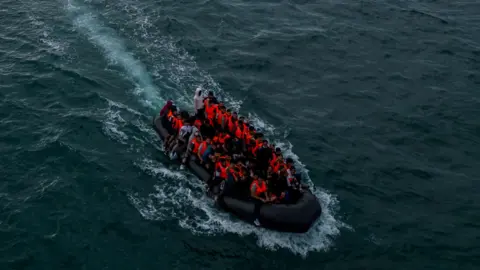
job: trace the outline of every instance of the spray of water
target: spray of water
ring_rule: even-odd
[[[160,91],[155,87],[149,74],[143,64],[133,56],[133,54],[129,53],[123,40],[117,36],[114,30],[103,25],[96,17],[96,15],[87,8],[77,3],[73,0],[68,0],[66,4],[66,9],[73,18],[74,25],[86,35],[91,42],[98,46],[103,50],[106,57],[114,64],[121,66],[136,85],[135,94],[141,97],[141,102],[145,105],[152,108],[156,108],[163,100],[160,95]]]

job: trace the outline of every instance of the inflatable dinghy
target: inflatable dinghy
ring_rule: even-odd
[[[278,203],[274,204],[268,203],[260,204],[247,197],[241,199],[236,196],[230,196],[225,190],[223,182],[212,188],[212,192],[217,204],[224,210],[233,214],[245,221],[268,229],[285,232],[306,233],[321,214],[321,207],[316,197],[307,189],[301,193],[295,203],[291,204],[284,204]],[[212,177],[210,173],[196,162],[193,156],[187,161],[186,165],[196,176],[206,183]],[[164,128],[164,124],[168,123],[165,118],[158,116],[153,119],[153,127],[162,140],[168,135],[168,131]],[[186,145],[180,149],[176,150],[179,163],[183,154],[186,150]],[[255,206],[260,208],[255,212]],[[258,216],[254,215],[258,212]]]

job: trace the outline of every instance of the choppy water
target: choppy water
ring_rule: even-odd
[[[478,269],[480,265],[479,163],[480,117],[480,56],[479,5],[474,2],[430,1],[219,1],[78,0],[50,1],[5,0],[0,5],[0,172],[3,177],[0,186],[0,269],[255,269]],[[210,90],[249,117],[302,166],[325,210],[319,222],[305,235],[279,233],[257,229],[213,208],[195,177],[165,159],[149,123],[167,98],[173,98],[184,108],[191,108],[191,98],[197,85]]]

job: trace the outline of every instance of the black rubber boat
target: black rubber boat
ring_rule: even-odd
[[[223,189],[220,185],[213,188],[213,194],[216,199],[216,203],[224,210],[233,214],[245,221],[254,224],[254,221],[257,217],[261,227],[278,231],[287,232],[304,233],[308,231],[313,224],[321,216],[321,207],[316,197],[308,190],[302,193],[299,199],[293,204],[264,204],[260,206],[259,217],[254,216],[255,203],[251,200],[247,199],[241,199],[222,194]],[[202,167],[195,162],[195,158],[193,156],[186,164],[193,173],[203,181],[207,182],[212,176]],[[165,119],[158,116],[153,119],[153,126],[159,136],[162,140],[169,134],[163,125]],[[177,156],[181,157],[186,147],[177,150]]]

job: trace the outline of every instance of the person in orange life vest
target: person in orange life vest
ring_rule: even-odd
[[[250,194],[252,198],[256,199],[265,203],[266,202],[270,201],[270,199],[268,193],[266,182],[255,173],[254,172],[253,179],[253,180],[250,186]]]
[[[228,131],[232,134],[234,134],[236,130],[238,120],[238,116],[237,112],[233,112],[228,122]]]
[[[176,152],[177,148],[182,146],[188,143],[188,141],[192,132],[192,125],[191,120],[187,119],[182,123],[182,125],[179,130],[178,134],[176,138],[170,145],[170,149],[172,153]]]
[[[224,122],[224,130],[227,132],[229,132],[229,126],[232,114],[231,115],[231,110],[229,109],[227,109],[224,114],[225,117]]]
[[[213,123],[215,123],[216,114],[217,114],[218,105],[213,103],[210,99],[207,99],[207,105],[205,108],[205,112],[208,119]]]
[[[246,146],[249,144],[251,139],[253,139],[252,130],[254,130],[253,126],[251,126],[247,123],[245,124],[244,125],[244,138]]]
[[[236,132],[235,130],[235,135],[238,139],[243,140],[244,138],[244,126],[242,121],[238,120],[237,123]]]
[[[207,183],[210,189],[214,186],[218,185],[219,184],[223,181],[227,179],[227,173],[228,167],[226,163],[226,159],[224,157],[220,157],[215,166],[215,171],[213,179]]]
[[[191,145],[192,153],[196,155],[197,155],[198,151],[199,148],[203,141],[201,136],[198,132],[196,135],[195,133],[195,138],[192,140]]]
[[[177,134],[178,134],[178,130],[177,126],[182,123],[181,122],[182,118],[181,114],[178,113],[175,107],[175,111],[172,112],[172,115],[171,115],[169,120],[171,124],[169,125],[168,126],[169,131],[168,129],[169,136],[165,139],[164,144],[164,148],[168,150],[169,146],[174,139],[175,139]]]
[[[200,119],[196,119],[194,122],[194,125],[199,131],[202,125],[202,121]]]
[[[274,172],[277,173],[282,169],[287,170],[287,168],[286,164],[285,164],[283,159],[283,155],[278,155],[275,162],[270,164],[272,167]]]
[[[216,120],[217,128],[221,130],[223,130],[225,129],[226,117],[226,109],[222,102],[220,103],[217,110]]]
[[[222,131],[220,131],[217,136],[218,140],[218,143],[223,144],[230,138],[230,137],[231,136],[226,133]]]
[[[272,161],[270,162],[275,162],[277,158],[278,155],[282,155],[281,149],[277,147],[276,149],[275,147],[275,151],[272,155]]]
[[[176,105],[175,107],[174,105],[170,107],[169,110],[166,115],[166,118],[163,122],[162,120],[162,125],[164,126],[168,133],[168,135],[166,139],[171,135],[173,135],[175,130],[174,131],[173,126],[176,120],[177,114],[178,116]]]
[[[249,143],[247,145],[247,149],[246,153],[247,157],[251,160],[254,160],[255,158],[255,153],[256,149],[255,144],[255,140],[253,139],[251,139]]]
[[[209,154],[213,154],[214,148],[216,147],[210,147],[211,145],[211,139],[207,137],[206,139],[201,142],[198,148],[196,153],[197,159],[200,163],[201,164],[205,163],[207,161],[208,157]]]

